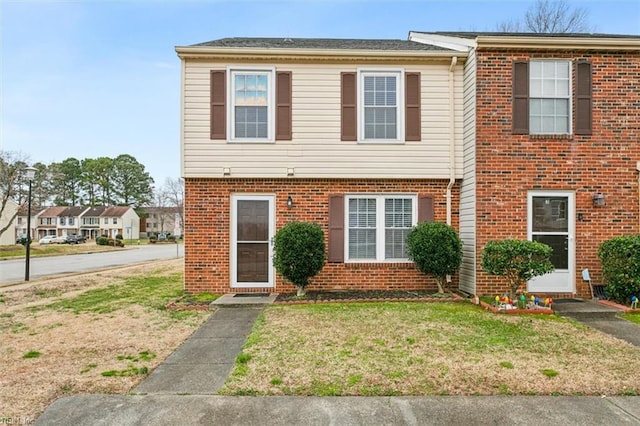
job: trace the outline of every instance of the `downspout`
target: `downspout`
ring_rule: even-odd
[[[452,220],[452,188],[455,183],[455,132],[456,123],[455,116],[455,104],[454,77],[455,67],[457,63],[457,57],[455,56],[451,58],[451,63],[449,69],[449,102],[450,124],[449,168],[450,172],[450,177],[446,192],[446,223],[451,226]]]
[[[454,74],[457,61],[457,57],[453,56],[451,59],[451,63],[449,69],[449,102],[450,124],[449,166],[450,176],[446,191],[446,221],[447,225],[451,225],[452,221],[452,188],[455,183],[455,128],[456,124],[455,115],[455,109]],[[447,283],[451,283],[452,281],[451,275],[447,275],[446,278]]]
[[[639,212],[638,210],[639,216],[639,228],[638,232],[640,235],[640,161],[637,161],[636,165],[636,169],[638,173],[638,201],[639,207],[638,205]]]

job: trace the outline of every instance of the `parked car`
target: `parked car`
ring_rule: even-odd
[[[73,244],[84,243],[86,242],[86,238],[85,237],[81,235],[77,235],[73,234],[74,235],[68,235],[65,242],[68,244]]]
[[[62,244],[66,242],[66,238],[65,237],[61,237],[54,235],[48,235],[39,240],[39,244],[43,245],[48,244]]]
[[[16,240],[16,244],[26,245],[27,243],[27,235],[24,235],[22,234],[18,236]]]

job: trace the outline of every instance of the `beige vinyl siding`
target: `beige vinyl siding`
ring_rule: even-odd
[[[422,141],[391,144],[345,142],[340,140],[340,73],[366,67],[347,64],[277,64],[276,71],[292,71],[292,140],[269,143],[243,143],[209,139],[209,83],[211,69],[226,69],[226,64],[186,61],[184,68],[183,95],[182,165],[184,177],[221,177],[225,168],[230,169],[232,177],[286,177],[288,168],[294,168],[296,177],[341,178],[449,178],[449,128],[451,121],[448,112],[448,65],[442,62],[431,65],[401,67],[393,66],[388,68],[403,68],[405,72],[421,72]],[[457,177],[462,178],[463,128],[462,67],[458,66],[456,73],[456,158]]]
[[[476,105],[476,68],[475,51],[470,51],[464,71],[464,152],[463,156],[464,166],[464,176],[461,186],[460,217],[460,237],[463,242],[463,260],[460,270],[460,289],[471,294],[475,294],[476,288],[476,225],[475,217],[476,211],[475,185],[476,179],[475,173]]]

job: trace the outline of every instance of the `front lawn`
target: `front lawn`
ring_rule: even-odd
[[[635,323],[640,324],[640,311],[636,311],[627,313],[621,315],[623,318],[627,320]]]
[[[233,395],[471,395],[521,394],[526,395],[627,395],[640,394],[640,382],[636,379],[640,366],[640,349],[584,326],[556,316],[544,315],[511,316],[491,314],[472,305],[456,303],[403,303],[382,303],[275,306],[267,308],[250,335],[233,371],[221,393]]]

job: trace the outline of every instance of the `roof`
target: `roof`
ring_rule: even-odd
[[[89,217],[97,217],[101,215],[107,208],[108,207],[100,206],[95,206],[97,207],[92,207],[82,216]]]
[[[615,38],[626,38],[631,39],[636,38],[640,38],[640,35],[605,34],[601,33],[543,33],[521,32],[477,32],[443,31],[430,32],[418,31],[409,31],[414,33],[429,34],[472,39],[479,37],[486,36],[498,37],[502,36],[507,37],[520,37],[543,38],[604,38],[608,39]]]
[[[70,217],[74,217],[79,216],[89,208],[86,206],[71,206],[73,207],[69,207],[62,211],[59,215],[61,216]]]
[[[343,39],[321,38],[226,38],[195,44],[188,47],[209,47],[269,49],[271,48],[284,49],[310,49],[333,50],[368,50],[391,51],[446,51],[451,49],[442,48],[438,46],[415,42],[407,40],[391,39]]]
[[[112,207],[107,207],[100,216],[119,217],[120,217],[127,213],[131,208],[132,207],[126,206],[114,206]]]
[[[59,214],[69,207],[63,206],[52,206],[54,207],[49,207],[44,210],[40,215],[42,217],[56,217],[60,216],[61,215]]]

